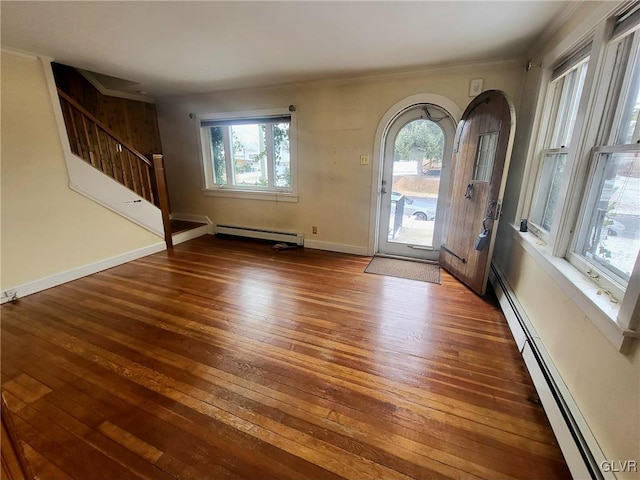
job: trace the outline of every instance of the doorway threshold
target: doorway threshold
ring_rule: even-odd
[[[439,265],[439,262],[435,260],[422,259],[413,257],[398,255],[389,254],[383,253],[377,253],[373,256],[377,257],[395,259],[423,263]]]

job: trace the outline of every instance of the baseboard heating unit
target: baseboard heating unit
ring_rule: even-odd
[[[294,244],[300,246],[304,246],[304,234],[300,233],[271,230],[237,226],[216,224],[214,233],[219,234],[242,237],[267,240]]]
[[[493,263],[489,277],[499,302],[530,375],[573,478],[577,480],[616,480],[612,468],[603,468],[612,464],[604,455],[545,347],[542,343],[531,321],[526,314],[502,271]]]

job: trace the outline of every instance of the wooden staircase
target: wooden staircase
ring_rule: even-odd
[[[151,161],[126,142],[67,94],[58,87],[58,94],[72,152],[96,169],[135,193],[142,198],[134,202],[145,200],[160,208],[164,230],[164,239],[168,249],[173,247],[171,232],[170,208],[162,154],[153,154]]]

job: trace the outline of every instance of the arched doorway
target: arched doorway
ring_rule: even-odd
[[[377,231],[376,254],[435,260],[437,259],[442,231],[443,210],[445,204],[456,123],[449,111],[436,103],[420,102],[408,106],[399,111],[388,123],[381,138],[380,158],[381,162],[377,208]]]

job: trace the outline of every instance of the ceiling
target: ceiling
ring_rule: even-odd
[[[262,1],[252,2],[236,1],[192,2],[182,1],[64,2],[52,1],[38,2],[4,1],[0,4],[2,47],[48,56],[61,63],[137,83],[134,87],[156,97],[365,74],[491,59],[520,58],[544,35],[548,35],[576,6],[572,1],[388,1],[384,2],[354,1]]]

